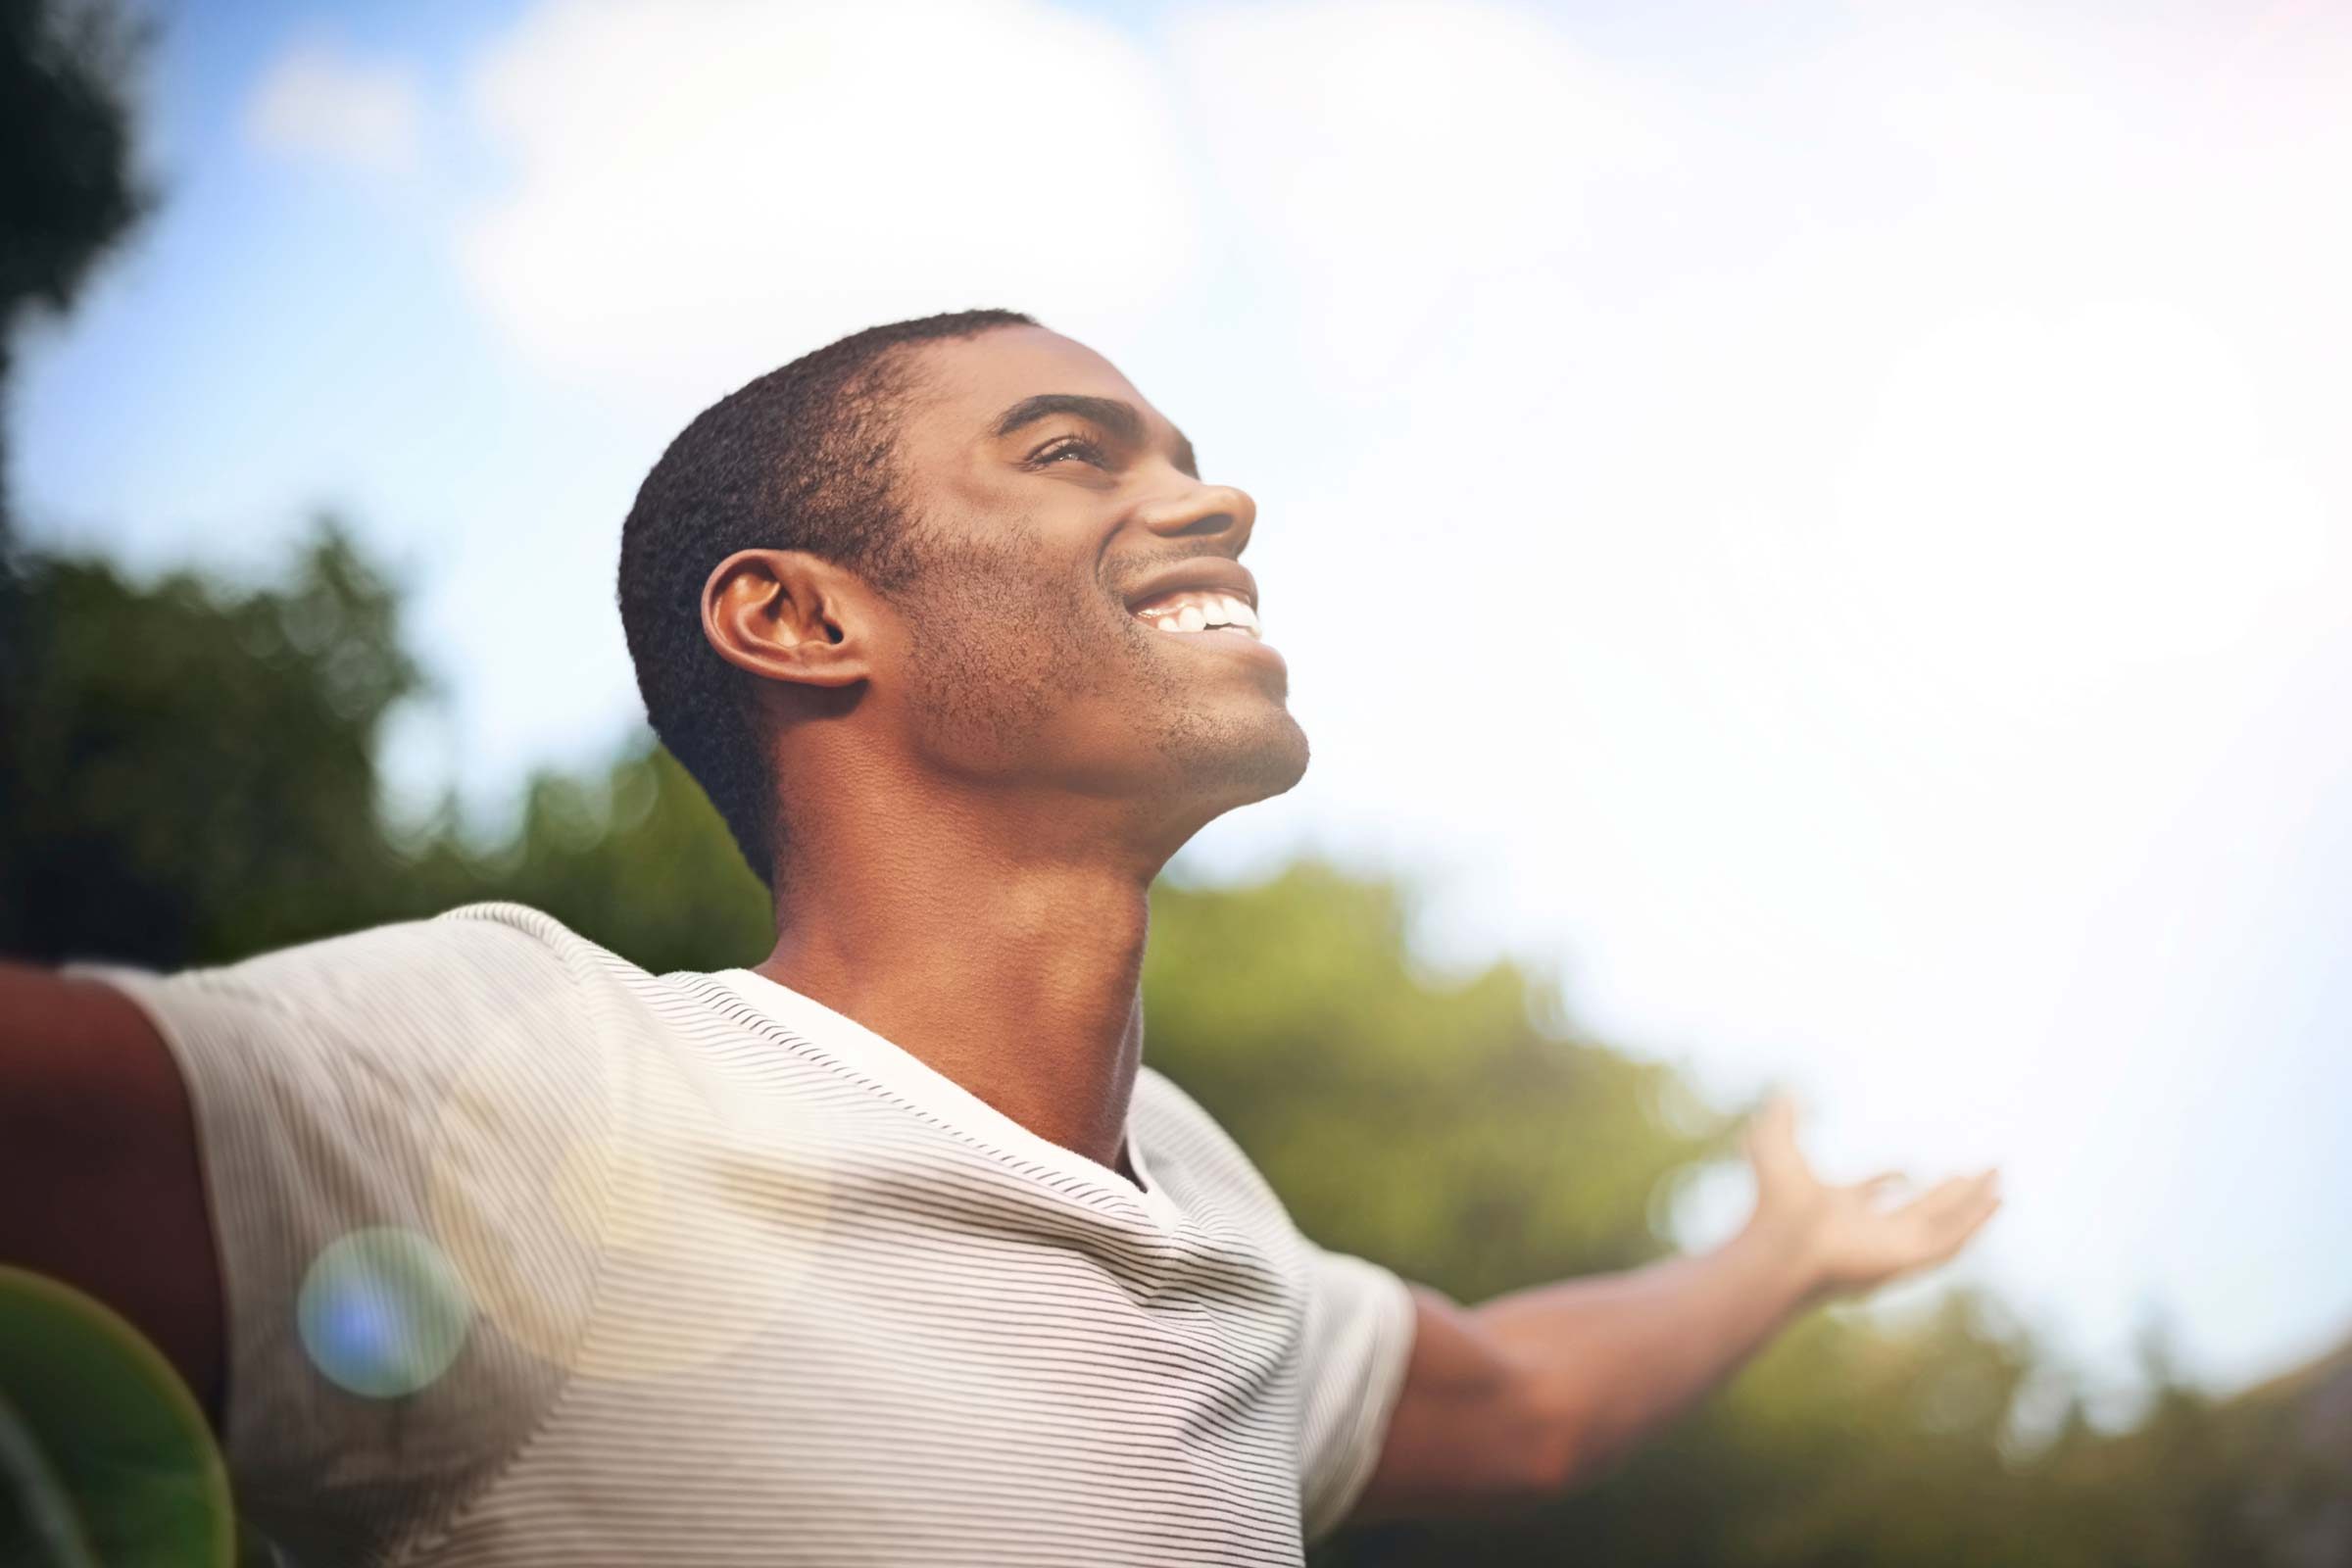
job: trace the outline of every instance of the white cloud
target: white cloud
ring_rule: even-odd
[[[1228,201],[1251,223],[1251,256],[1268,253],[1310,278],[1307,350],[1330,363],[1336,386],[1372,388],[1403,368],[1421,342],[1453,334],[1465,293],[1524,294],[1595,242],[1595,207],[1667,171],[1668,144],[1632,84],[1602,69],[1553,26],[1525,12],[1490,5],[1349,1],[1299,5],[1224,5],[1180,14],[1172,29],[1173,56],[1187,76],[1194,119]]]
[[[411,72],[398,64],[363,61],[323,46],[306,43],[291,48],[274,60],[249,97],[242,124],[249,143],[271,154],[346,166],[376,173],[405,173],[418,167],[422,135],[422,97]]]
[[[1110,25],[1025,0],[772,4],[553,1],[532,11],[475,76],[473,103],[513,167],[513,183],[466,234],[466,269],[494,319],[536,357],[679,417],[735,384],[847,329],[931,311],[1004,304],[1077,330],[1152,307],[1196,266],[1201,239],[1191,173],[1165,113],[1165,86],[1141,52]]]

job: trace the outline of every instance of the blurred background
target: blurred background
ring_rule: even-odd
[[[2327,0],[1952,5],[1808,0],[1618,4],[781,4],[439,0],[379,7],[0,0],[0,373],[6,374],[0,949],[183,967],[486,897],[529,902],[653,969],[725,967],[765,954],[767,911],[701,795],[647,739],[611,595],[619,517],[669,435],[735,384],[858,325],[979,304],[1021,309],[1105,352],[1262,511],[1252,558],[1317,760],[1298,791],[1212,827],[1162,883],[1148,988],[1151,1059],[1194,1090],[1258,1158],[1308,1233],[1467,1298],[1710,1242],[1742,1212],[1727,1132],[1767,1084],[1797,1089],[1829,1173],[2002,1165],[2008,1206],[1962,1266],[1796,1331],[1702,1414],[1599,1489],[1510,1527],[1384,1529],[1335,1543],[1332,1562],[2314,1564],[2352,1559],[2352,11]]]

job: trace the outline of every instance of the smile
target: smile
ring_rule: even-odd
[[[1157,596],[1133,607],[1131,613],[1148,627],[1166,633],[1195,633],[1217,630],[1236,632],[1254,640],[1260,640],[1260,626],[1254,607],[1239,595],[1211,590],[1186,589]]]

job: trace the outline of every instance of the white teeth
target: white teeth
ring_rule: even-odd
[[[1142,610],[1137,617],[1155,629],[1170,632],[1199,632],[1212,628],[1227,628],[1256,638],[1259,634],[1259,622],[1253,608],[1240,596],[1204,590],[1192,590],[1162,598]]]

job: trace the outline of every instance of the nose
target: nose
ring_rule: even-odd
[[[1216,539],[1235,557],[1248,545],[1257,513],[1253,499],[1237,487],[1195,483],[1187,490],[1146,503],[1137,513],[1137,521],[1159,538]]]

